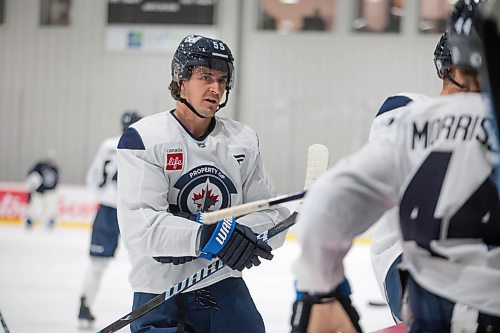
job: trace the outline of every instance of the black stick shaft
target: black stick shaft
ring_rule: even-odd
[[[0,321],[2,325],[4,332],[5,333],[10,333],[9,329],[8,328],[4,318],[0,310]]]

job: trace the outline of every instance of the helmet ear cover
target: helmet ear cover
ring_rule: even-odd
[[[451,52],[448,45],[448,33],[446,30],[441,36],[439,41],[435,49],[434,54],[434,62],[438,77],[441,79],[443,79],[449,75],[451,69],[452,63],[452,59]]]
[[[178,100],[180,97],[180,86],[179,82],[173,81],[172,80],[169,86],[169,89],[171,93],[172,98],[176,100]]]

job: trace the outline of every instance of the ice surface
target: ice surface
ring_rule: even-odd
[[[86,230],[56,229],[52,231],[41,228],[27,230],[15,225],[0,225],[0,309],[11,332],[16,333],[33,333],[86,332],[79,329],[77,318],[82,280],[88,261],[88,247],[90,232]],[[244,277],[266,324],[267,332],[272,333],[289,332],[289,317],[294,296],[293,278],[290,272],[290,266],[298,251],[297,242],[287,241],[284,246],[276,251],[274,259],[244,273]],[[350,280],[353,291],[353,301],[361,314],[363,327],[367,332],[393,325],[392,320],[387,307],[374,307],[368,305],[368,301],[378,301],[382,300],[373,276],[366,245],[356,245],[351,251],[346,259],[346,274]],[[115,261],[114,259],[105,273],[93,310],[97,320],[93,330],[86,331],[96,332],[130,311],[132,293],[127,280],[129,265],[125,250],[121,245]],[[121,332],[129,332],[128,327]]]

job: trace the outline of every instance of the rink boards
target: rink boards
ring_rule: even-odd
[[[92,222],[97,210],[98,204],[92,193],[87,190],[84,185],[62,185],[58,187],[58,211],[57,228],[77,228],[90,229]],[[0,182],[0,223],[19,225],[23,223],[27,208],[28,202],[28,193],[25,188],[23,183],[14,183]],[[371,240],[369,232],[355,239],[355,244],[369,244]],[[287,240],[295,240],[296,236],[292,228],[287,235]],[[285,204],[289,209],[294,210],[295,207],[293,203]],[[37,220],[34,224],[37,225]]]
[[[96,212],[98,204],[92,194],[86,190],[84,186],[78,185],[61,185],[58,189],[58,214],[57,227],[89,228]],[[21,225],[24,219],[26,213],[28,202],[28,193],[22,183],[4,183],[0,182],[0,223],[17,224]]]

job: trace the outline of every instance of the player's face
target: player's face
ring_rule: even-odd
[[[183,82],[181,89],[181,96],[185,98],[198,112],[206,116],[213,116],[217,110],[219,104],[224,94],[228,79],[227,73],[213,69],[202,67],[196,67],[193,71],[190,79]]]

